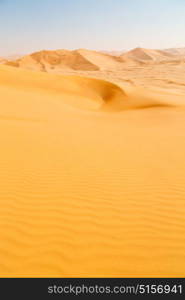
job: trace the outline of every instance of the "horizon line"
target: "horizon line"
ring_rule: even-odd
[[[157,50],[162,50],[164,51],[170,49],[181,49],[185,48],[185,46],[159,48],[150,48],[138,46],[135,46],[137,47],[118,49],[109,49],[111,50],[105,49],[95,49],[82,47],[78,48],[39,48],[36,50],[31,51],[23,53],[14,52],[7,54],[1,54],[0,52],[0,57],[3,58],[10,56],[21,56],[30,55],[34,53],[45,51],[52,51],[65,50],[69,51],[86,50],[100,52],[109,52],[107,53],[114,52],[128,52],[135,49],[140,49]]]

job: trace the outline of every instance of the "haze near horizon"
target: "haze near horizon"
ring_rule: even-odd
[[[155,2],[144,0],[139,1],[105,0],[98,1],[82,0],[76,1],[42,0],[38,1],[16,0],[14,1],[8,0],[6,1],[0,1],[1,18],[0,19],[0,39],[3,41],[0,49],[0,56],[5,56],[15,54],[25,54],[45,49],[73,49],[84,48],[98,50],[127,50],[138,47],[158,49],[178,47],[185,47],[185,41],[184,33],[185,23],[185,3],[181,0],[156,0]]]

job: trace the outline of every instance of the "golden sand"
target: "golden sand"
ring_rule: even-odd
[[[75,76],[64,76],[23,70],[6,66],[0,66],[0,135],[1,139],[0,156],[0,276],[13,277],[56,277],[151,277],[184,277],[185,273],[185,116],[183,85],[179,86],[178,82],[184,82],[182,77],[176,78],[170,83],[166,83],[164,74],[158,72],[157,66],[148,72],[141,67],[133,72],[126,70],[121,73],[94,72],[90,75],[114,82]],[[169,92],[165,85],[172,87]],[[80,75],[91,76],[82,72]]]

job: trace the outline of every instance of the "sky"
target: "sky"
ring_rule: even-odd
[[[16,54],[25,54],[45,49],[73,49],[84,48],[98,50],[126,50],[137,47],[152,48],[158,48],[185,47],[185,0],[0,0],[0,56]]]

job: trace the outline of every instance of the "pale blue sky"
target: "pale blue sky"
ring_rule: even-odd
[[[185,0],[0,0],[0,55],[19,54],[27,53],[43,49],[57,49],[64,48],[68,49],[83,48],[102,50],[120,50],[133,48],[138,46],[148,48],[185,47]]]

